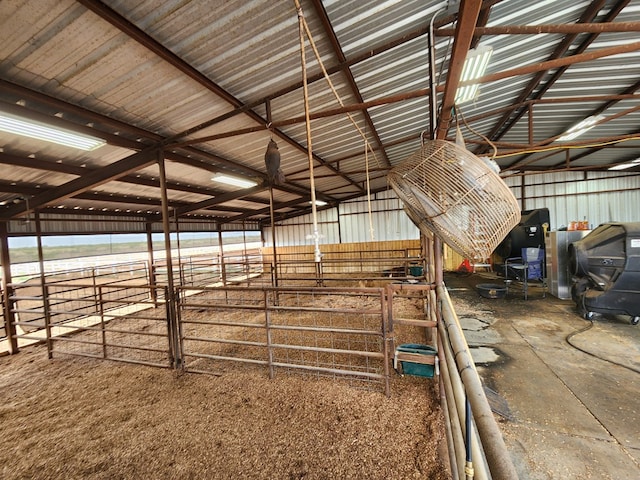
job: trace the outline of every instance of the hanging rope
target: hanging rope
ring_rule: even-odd
[[[365,165],[366,173],[367,195],[368,214],[369,220],[369,227],[370,237],[371,241],[375,241],[375,237],[372,216],[371,200],[370,181],[369,172],[368,151],[365,144]]]
[[[298,0],[294,0],[296,6],[298,17],[302,74],[303,80],[303,90],[307,144],[308,159],[310,175],[310,183],[313,227],[314,253],[314,261],[320,264],[322,256],[319,245],[319,234],[317,217],[316,196],[313,159],[312,150],[312,141],[310,123],[309,100],[306,62],[304,32],[305,21],[302,9]]]
[[[319,52],[314,41],[305,19],[304,24],[304,29],[317,61],[323,73],[323,75],[328,84],[331,91],[341,107],[345,107],[345,106],[337,90],[334,86],[326,69],[323,63]],[[359,133],[365,142],[365,148],[368,148],[374,156],[378,166],[380,169],[380,164],[373,148],[366,137],[365,133],[358,125],[350,112],[345,112],[348,118]]]
[[[495,160],[498,151],[496,145],[488,138],[482,134],[471,127],[467,122],[462,111],[458,105],[455,108],[456,117],[459,115],[463,122],[463,123],[468,130],[477,136],[481,138],[491,146],[493,150],[493,155],[491,156],[491,160]],[[458,125],[457,117],[456,122]]]
[[[324,65],[320,54],[317,48],[310,30],[302,12],[299,0],[294,0],[295,5],[298,12],[303,69],[303,84],[305,95],[305,111],[308,133],[308,139],[310,139],[307,81],[306,72],[306,62],[304,58],[304,40],[302,30],[306,34],[307,38],[330,89],[341,107],[345,106]],[[371,206],[370,191],[370,180],[368,158],[368,151],[372,153],[379,169],[381,167],[380,162],[373,148],[367,138],[364,131],[359,127],[356,121],[350,113],[346,112],[348,118],[363,139],[365,146],[365,160],[367,191],[369,220],[371,239],[375,239],[374,235]],[[315,205],[312,198],[312,209],[315,217]]]

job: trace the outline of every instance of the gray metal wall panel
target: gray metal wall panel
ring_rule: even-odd
[[[566,226],[571,222],[586,219],[594,227],[607,221],[636,222],[640,220],[640,175],[634,174],[605,172],[589,173],[585,176],[582,171],[539,175],[532,175],[525,177],[524,209],[548,208],[550,212],[550,229],[554,230]],[[520,177],[511,177],[505,181],[523,206]]]
[[[320,244],[366,242],[371,240],[370,225],[373,225],[374,236],[373,240],[378,241],[413,239],[419,238],[419,231],[403,211],[402,204],[393,191],[389,190],[372,196],[371,203],[371,220],[369,215],[367,197],[361,197],[341,204],[339,210],[335,208],[318,211],[318,227],[321,237]],[[313,245],[313,238],[308,238],[313,232],[313,220],[311,215],[305,215],[287,220],[276,226],[276,238],[278,246],[306,245]],[[272,241],[271,228],[266,228],[265,233],[265,245],[271,245]]]

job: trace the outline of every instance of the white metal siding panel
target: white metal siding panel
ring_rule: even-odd
[[[320,244],[364,242],[371,241],[370,224],[373,224],[375,241],[415,239],[419,238],[419,231],[403,211],[401,202],[392,190],[379,193],[372,197],[371,207],[372,213],[370,218],[368,211],[367,197],[361,197],[341,204],[339,212],[336,208],[318,211],[318,227],[321,237]],[[309,238],[313,232],[313,220],[311,214],[288,219],[276,225],[276,237],[278,246],[301,245],[313,245],[313,239]],[[265,233],[266,245],[270,245],[272,241],[271,228],[266,228]]]
[[[550,212],[550,226],[552,230],[567,226],[569,222],[586,219],[593,227],[608,221],[637,222],[640,218],[640,175],[607,172],[590,173],[586,176],[581,172],[567,172],[554,174],[532,175],[525,177],[525,209],[548,208]],[[507,183],[522,204],[520,181],[520,177],[507,178]]]

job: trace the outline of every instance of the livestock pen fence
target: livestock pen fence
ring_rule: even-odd
[[[24,306],[13,311],[22,318],[15,325],[20,328],[16,335],[21,342],[45,342],[49,357],[60,355],[75,355],[178,369],[187,372],[219,374],[244,364],[263,366],[272,378],[277,371],[338,379],[368,389],[380,389],[389,395],[390,365],[396,335],[403,335],[407,341],[416,341],[425,335],[419,331],[408,331],[421,323],[425,310],[423,303],[429,297],[412,292],[406,297],[398,293],[398,286],[382,288],[208,286],[178,286],[171,292],[167,286],[104,284],[56,281],[44,286],[44,296],[26,294],[31,287],[16,288],[14,301]],[[403,309],[402,330],[394,329],[394,319],[400,315],[399,309]]]
[[[517,479],[516,474],[484,392],[446,288],[429,281],[433,256],[425,258],[426,281],[420,282],[415,278],[385,277],[386,266],[379,265],[380,275],[365,274],[383,282],[371,287],[274,286],[274,265],[258,257],[250,263],[246,258],[232,260],[222,268],[220,262],[198,258],[182,259],[174,266],[174,289],[169,289],[166,264],[158,264],[150,268],[144,262],[84,273],[69,272],[46,276],[27,283],[10,285],[11,294],[4,311],[15,317],[16,337],[20,346],[32,341],[45,343],[49,356],[75,355],[156,366],[180,371],[218,375],[249,366],[273,377],[282,374],[328,377],[360,387],[388,393],[395,373],[391,367],[396,345],[405,343],[426,342],[437,346],[436,373],[447,430],[447,441],[453,478],[464,480],[473,465],[477,479]],[[153,278],[156,284],[146,284],[147,278]]]
[[[243,364],[258,366],[272,377],[280,372],[338,379],[359,387],[389,392],[389,384],[395,374],[391,368],[395,344],[416,340],[413,332],[404,328],[416,329],[438,344],[439,382],[454,478],[465,478],[469,458],[473,458],[476,478],[513,478],[510,461],[476,371],[446,289],[429,284],[388,284],[385,288],[273,287],[179,287],[172,293],[165,287],[156,287],[158,300],[153,301],[148,286],[129,287],[130,291],[125,295],[122,286],[60,283],[47,289],[44,323],[30,327],[42,329],[20,335],[46,342],[49,355],[76,355],[176,369],[188,372],[218,374],[231,373]],[[407,299],[412,308],[400,308]]]
[[[401,327],[417,328],[412,322],[422,322],[429,285],[415,286],[406,291],[401,283],[383,288],[271,287],[228,286],[204,287],[178,286],[172,293],[167,287],[58,281],[45,284],[41,307],[31,306],[13,313],[36,315],[41,308],[43,315],[36,319],[17,322],[23,328],[18,339],[45,342],[50,357],[68,355],[98,358],[215,375],[228,373],[247,364],[262,368],[271,378],[281,373],[330,378],[346,382],[357,387],[384,391],[388,396],[392,374],[390,367],[395,338]],[[14,302],[37,302],[37,296],[24,295],[34,286],[24,286],[15,290]],[[412,309],[398,310],[403,300],[408,300]],[[406,340],[415,340],[409,332],[404,332]]]
[[[263,249],[264,264],[271,266],[275,286],[305,285],[310,286],[316,285],[333,286],[358,283],[364,286],[371,286],[381,280],[393,277],[397,280],[423,278],[425,258],[421,251],[420,241],[415,240],[398,241],[362,242],[358,243],[326,245],[321,245],[321,262],[316,261],[313,245],[298,246],[272,247]]]

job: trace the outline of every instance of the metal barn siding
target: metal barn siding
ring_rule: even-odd
[[[320,244],[367,242],[372,240],[369,226],[373,225],[374,241],[406,240],[419,238],[419,231],[404,212],[402,204],[393,191],[379,192],[371,198],[371,218],[369,215],[367,197],[360,197],[341,204],[339,209],[335,208],[318,211],[318,229],[321,236]],[[276,224],[276,234],[277,246],[313,245],[313,239],[309,238],[313,232],[313,219],[311,215],[303,215]],[[266,246],[273,244],[271,227],[266,227],[264,236]]]
[[[593,227],[608,221],[640,221],[640,211],[632,206],[640,205],[640,176],[632,174],[605,172],[592,173],[576,172],[565,172],[556,174],[530,175],[525,177],[524,200],[520,177],[511,177],[506,180],[523,207],[527,210],[538,208],[548,208],[550,212],[550,229],[554,230],[568,225],[572,221],[587,219]]]

